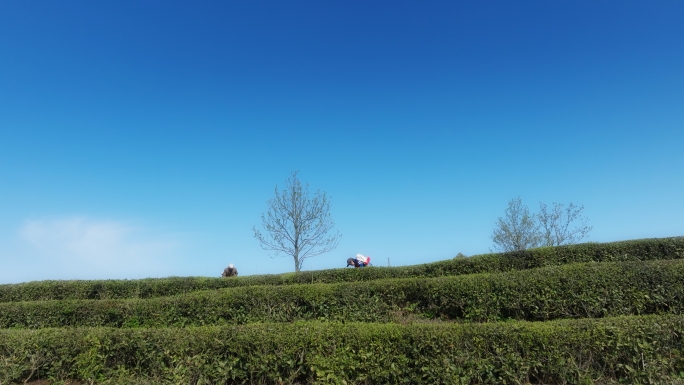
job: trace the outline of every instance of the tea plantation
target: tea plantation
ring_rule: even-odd
[[[684,384],[684,237],[596,243],[528,250],[524,252],[489,254],[408,267],[344,269],[232,278],[181,278],[93,281],[44,281],[0,286],[0,384],[59,384],[72,382],[102,384],[610,384],[625,383]]]

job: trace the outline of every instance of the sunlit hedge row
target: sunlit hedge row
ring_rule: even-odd
[[[424,278],[482,273],[490,273],[582,262],[679,259],[684,258],[684,237],[649,239],[608,243],[590,243],[575,245],[534,249],[522,252],[489,254],[419,265],[389,268],[385,267],[336,269],[276,275],[249,276],[227,279],[223,278],[177,277],[158,279],[124,280],[63,281],[46,281],[18,284],[0,285],[0,302],[46,300],[81,299],[148,298],[187,293],[195,291],[243,286],[354,282],[382,279],[420,277]]]
[[[164,384],[306,383],[365,384],[514,384],[523,383],[572,384],[601,383],[611,378],[626,383],[659,383],[664,377],[684,371],[683,342],[684,316],[633,316],[620,318],[566,320],[536,323],[516,322],[481,324],[383,324],[337,323],[255,324],[242,326],[146,329],[72,328],[32,330],[0,330],[0,384],[40,379],[93,381],[99,384],[123,384],[135,381]]]
[[[315,320],[362,322],[409,322],[420,319],[435,319],[480,322],[511,319],[532,321],[556,319],[666,313],[684,314],[684,260],[592,263],[557,266],[495,274],[480,274],[427,279],[415,278],[332,284],[257,286],[198,292],[178,296],[147,299],[13,302],[0,304],[0,328],[35,328],[75,326],[141,327],[191,326]]]

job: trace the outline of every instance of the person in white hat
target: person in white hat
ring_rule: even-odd
[[[370,257],[364,256],[360,254],[356,254],[356,258],[349,258],[347,261],[347,266],[353,265],[353,266],[357,268],[360,267],[365,267],[369,265],[370,261]]]
[[[229,277],[238,276],[238,272],[237,270],[232,263],[223,271],[222,277]]]

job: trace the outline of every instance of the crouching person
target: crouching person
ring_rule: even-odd
[[[367,257],[360,254],[357,254],[356,258],[349,258],[347,261],[347,267],[350,266],[354,266],[355,268],[364,267],[368,266],[370,262],[370,257]]]
[[[238,272],[237,270],[232,263],[225,269],[224,270],[222,274],[222,277],[234,277],[238,276]]]

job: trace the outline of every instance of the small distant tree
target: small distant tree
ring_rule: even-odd
[[[562,204],[554,202],[552,210],[548,210],[546,203],[540,203],[540,213],[537,215],[542,233],[542,246],[556,246],[576,243],[588,236],[593,227],[588,226],[588,219],[581,214],[585,206],[575,206],[572,202],[566,207]],[[577,222],[576,226],[572,227],[570,226]]]
[[[562,204],[554,202],[551,211],[545,203],[540,203],[540,212],[536,214],[530,214],[528,207],[522,203],[519,196],[510,201],[504,217],[499,217],[491,237],[494,243],[495,248],[501,251],[518,251],[541,246],[556,246],[575,243],[587,237],[592,228],[588,224],[588,219],[581,214],[585,206],[577,206],[571,203],[566,207]]]
[[[541,239],[539,231],[539,226],[535,219],[534,215],[530,214],[528,207],[522,203],[520,197],[516,197],[509,201],[508,207],[505,211],[504,217],[499,217],[491,237],[494,243],[495,248],[501,251],[517,251],[524,250],[528,248],[537,247],[540,243]]]
[[[263,234],[253,226],[254,235],[263,249],[275,251],[275,257],[282,253],[293,258],[296,273],[301,270],[304,260],[330,251],[337,247],[341,235],[339,231],[332,235],[327,234],[335,226],[330,214],[330,202],[325,193],[317,190],[313,197],[309,198],[308,184],[303,187],[299,180],[296,171],[287,179],[284,191],[278,191],[278,186],[275,187],[275,197],[268,201],[268,211],[261,216],[264,232]]]

